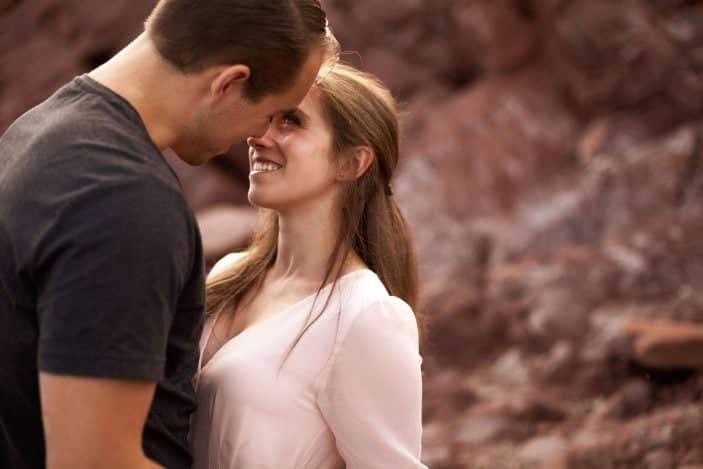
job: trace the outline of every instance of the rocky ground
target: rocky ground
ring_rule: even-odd
[[[678,0],[397,0],[393,2],[327,0],[331,24],[348,54],[344,57],[384,78],[403,103],[404,159],[393,188],[413,228],[419,253],[425,308],[431,320],[430,342],[425,346],[425,415],[424,460],[434,468],[516,469],[703,468],[703,346],[703,71],[703,1]],[[0,2],[0,128],[72,76],[104,60],[137,32],[152,3],[122,0],[91,2],[41,0]],[[212,259],[245,241],[255,216],[245,205],[246,167],[239,149],[196,171],[172,160],[198,213]]]

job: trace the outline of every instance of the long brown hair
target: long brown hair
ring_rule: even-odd
[[[317,293],[332,279],[332,286],[322,311],[327,307],[333,290],[340,278],[344,262],[353,250],[380,279],[390,294],[406,301],[415,313],[421,337],[424,331],[424,320],[418,309],[418,275],[415,255],[408,227],[390,189],[390,182],[399,158],[399,134],[396,104],[389,90],[375,77],[341,62],[322,68],[314,87],[320,98],[324,115],[332,130],[333,154],[338,156],[359,146],[371,147],[376,157],[363,175],[347,184],[341,193],[341,228],[323,280]],[[277,256],[278,216],[273,210],[264,210],[261,225],[254,236],[243,259],[209,280],[207,287],[207,312],[211,313],[221,310],[233,311],[248,292],[259,287],[267,271],[273,264]],[[314,322],[308,319],[306,327],[302,330],[295,343]]]
[[[160,55],[174,66],[185,72],[196,72],[210,66],[226,64],[244,64],[250,67],[251,75],[244,88],[247,98],[256,101],[265,94],[283,92],[294,80],[312,48],[321,47],[325,55],[334,55],[336,42],[328,30],[326,16],[318,0],[198,0],[160,0],[145,23],[146,31]]]

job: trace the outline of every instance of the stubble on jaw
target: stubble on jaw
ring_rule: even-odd
[[[227,149],[216,148],[209,143],[207,131],[208,127],[207,123],[213,118],[212,114],[205,113],[202,109],[195,112],[189,126],[182,127],[175,149],[174,150],[182,160],[188,164],[196,166],[201,165],[213,158],[227,151]]]

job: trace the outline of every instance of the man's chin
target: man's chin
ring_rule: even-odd
[[[193,149],[187,150],[172,149],[171,150],[185,163],[192,166],[200,166],[217,156],[225,154],[219,150],[210,149],[197,151]]]

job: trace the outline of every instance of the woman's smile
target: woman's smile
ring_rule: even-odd
[[[253,174],[276,171],[282,168],[282,166],[276,163],[270,162],[258,161],[253,163],[252,167],[251,174]]]
[[[272,159],[262,157],[255,153],[252,158],[251,167],[251,174],[268,173],[274,172],[280,170],[284,165]]]

